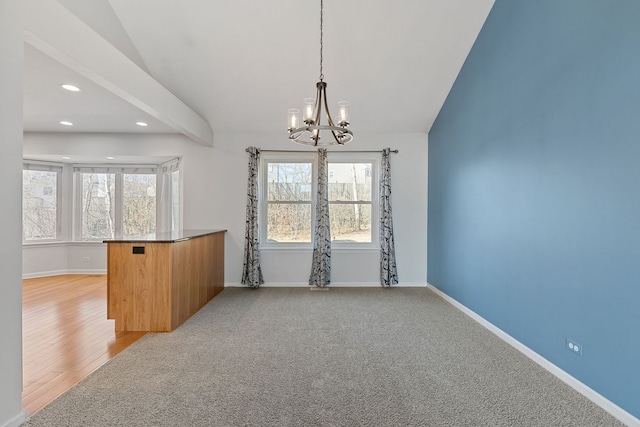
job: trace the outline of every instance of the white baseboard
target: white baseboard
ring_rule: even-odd
[[[27,279],[34,278],[47,277],[63,275],[72,274],[83,274],[98,275],[105,274],[108,272],[104,269],[76,269],[72,270],[62,270],[46,271],[31,273],[23,273],[22,279]]]
[[[423,282],[400,282],[399,284],[394,286],[395,287],[425,287],[425,289],[428,285],[427,283]]]
[[[449,303],[455,307],[510,345],[581,394],[606,411],[614,417],[626,425],[632,427],[640,427],[640,420],[583,383],[526,346],[479,315],[430,284],[427,284],[428,288]]]
[[[18,414],[6,422],[3,426],[4,427],[18,427],[25,423],[28,419],[29,415],[23,408]]]
[[[22,279],[26,279],[43,277],[56,276],[68,274],[67,270],[55,270],[53,271],[46,271],[31,273],[24,273],[23,272]]]
[[[68,270],[68,273],[65,274],[77,274],[96,275],[102,275],[107,274],[107,270],[105,269],[77,269],[73,270]]]
[[[329,287],[339,288],[348,287],[381,287],[380,282],[332,282]],[[288,288],[295,287],[309,287],[309,283],[295,282],[282,283],[277,282],[273,283],[265,283],[260,286],[265,288],[276,287],[284,287]],[[393,287],[427,287],[427,283],[411,282],[401,282],[398,284]],[[225,283],[225,287],[246,287],[246,286],[236,282],[237,283]]]

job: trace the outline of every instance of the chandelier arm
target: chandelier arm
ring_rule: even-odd
[[[332,130],[331,133],[333,136],[337,144],[342,145],[344,145],[343,141],[342,143],[339,136],[340,135],[343,133]]]
[[[353,138],[353,133],[348,129],[335,126],[319,125],[311,125],[303,127],[297,128],[290,130],[289,139],[300,144],[310,146],[321,146],[344,145],[350,142]],[[312,136],[316,133],[320,133],[322,131],[331,131],[334,137],[335,142],[331,139],[330,139],[323,143],[317,140]],[[306,135],[309,139],[304,139]]]
[[[315,106],[315,120],[314,125],[321,125],[321,116],[322,104],[322,100],[324,96],[324,87],[327,85],[322,82],[318,82],[316,86],[317,86],[317,90]]]
[[[332,119],[328,105],[326,90],[326,82],[324,85],[324,95],[323,100],[328,127],[330,128],[332,136],[333,136],[337,144],[343,145],[344,144],[340,139],[339,135],[342,135],[342,132],[334,130],[335,126]]]
[[[326,95],[326,82],[324,85],[324,95],[323,99],[326,116],[328,125],[333,127],[334,125],[333,121],[331,117],[328,105],[328,103]]]

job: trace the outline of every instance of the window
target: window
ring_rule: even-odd
[[[81,185],[81,227],[80,238],[83,240],[90,240],[114,238],[116,234],[115,227],[115,174],[103,173],[80,173]]]
[[[76,224],[76,238],[80,240],[99,240],[117,238],[145,237],[153,235],[157,228],[157,220],[156,215],[157,207],[156,166],[148,167],[76,166],[74,170],[76,178],[78,212]]]
[[[180,189],[180,171],[179,169],[180,159],[177,158],[163,164],[159,168],[162,174],[157,176],[162,179],[159,191],[158,192],[160,199],[158,212],[159,216],[158,221],[158,228],[167,231],[176,231],[181,229],[181,212]]]
[[[135,238],[151,236],[158,231],[173,231],[181,228],[180,167],[180,157],[158,165],[65,164],[34,160],[23,160],[23,243],[34,243],[68,240],[97,241],[115,238]]]
[[[134,236],[146,236],[153,235],[156,230],[156,174],[123,174],[123,236],[129,237]]]
[[[23,240],[28,242],[59,239],[60,231],[60,195],[62,166],[57,164],[35,163],[23,163]]]
[[[266,202],[263,215],[266,225],[266,242],[281,243],[311,243],[312,199],[312,178],[315,174],[313,163],[307,160],[299,161],[292,160],[276,161],[268,160],[263,163],[265,167],[263,171],[263,198]]]
[[[285,247],[281,244],[309,246],[312,241],[312,230],[316,207],[316,188],[317,158],[315,153],[292,153],[275,157],[265,153],[262,157],[259,187],[260,191],[260,222],[261,242],[265,248]],[[376,169],[379,161],[375,156],[368,158],[352,153],[330,153],[328,164],[328,193],[332,240],[338,248],[342,245],[373,246],[377,245],[376,231],[378,210],[375,202],[377,198]]]
[[[372,183],[371,176],[372,162],[362,162],[358,163],[346,162],[329,162],[328,167],[329,177],[328,193],[331,231],[332,241],[367,243],[372,243]]]

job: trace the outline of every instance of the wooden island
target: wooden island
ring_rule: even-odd
[[[178,327],[224,289],[224,242],[225,230],[183,230],[172,233],[159,233],[151,238],[112,240],[104,240],[107,245],[107,318],[115,320],[115,331],[135,331],[166,332],[174,330]]]

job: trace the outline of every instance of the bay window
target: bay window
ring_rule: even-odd
[[[135,165],[126,164],[120,165],[99,163],[83,164],[60,163],[27,159],[23,161],[22,203],[23,219],[23,243],[30,244],[71,241],[101,241],[106,239],[143,238],[154,236],[156,232],[175,231],[181,228],[181,214],[180,157],[161,164]]]

